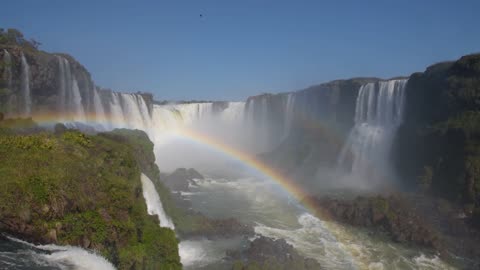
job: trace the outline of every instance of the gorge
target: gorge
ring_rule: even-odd
[[[252,269],[256,265],[265,270],[279,253],[285,267],[300,269],[474,269],[479,266],[478,247],[480,214],[480,54],[467,55],[456,61],[436,64],[419,73],[393,79],[359,78],[332,81],[293,92],[252,96],[245,101],[222,101],[180,102],[158,101],[148,92],[125,93],[99,87],[92,80],[89,72],[70,55],[40,51],[29,44],[9,40],[0,44],[0,113],[1,141],[0,180],[8,184],[3,195],[10,200],[0,210],[0,231],[7,233],[0,242],[0,266],[15,262],[23,252],[39,254],[42,263],[64,270],[81,253],[105,266],[122,269],[180,269],[182,265],[186,269]],[[186,179],[181,190],[170,191],[162,175],[174,172],[176,168],[195,168],[202,174]],[[18,189],[27,199],[21,204],[25,212],[15,209],[13,201]],[[25,177],[17,173],[19,165],[25,162],[34,164]],[[75,252],[52,265],[52,258],[69,251]],[[53,176],[40,169],[53,167],[62,164]],[[429,207],[442,218],[424,218]],[[410,211],[415,212],[402,222],[398,216]],[[32,259],[25,266],[44,269]],[[462,243],[462,249],[452,242],[452,237]],[[266,247],[265,256],[254,256]],[[78,189],[79,195],[72,194],[72,188]],[[26,127],[15,122],[27,121]],[[88,227],[92,220],[97,227]]]

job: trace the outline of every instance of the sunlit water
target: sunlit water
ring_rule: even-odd
[[[204,180],[196,180],[197,186],[191,186],[191,192],[182,193],[183,198],[191,201],[193,209],[215,218],[221,218],[234,217],[243,222],[253,225],[257,234],[275,238],[282,238],[295,247],[303,256],[315,259],[328,269],[453,269],[430,251],[410,248],[392,242],[382,236],[370,231],[322,221],[310,214],[285,192],[269,181],[263,181],[253,177],[249,177],[233,179],[214,177],[208,177]],[[246,242],[236,239],[213,240],[199,239],[197,240],[183,241],[180,245],[180,252],[184,266],[188,269],[198,269],[209,265],[217,267],[225,256],[225,250],[246,247]]]

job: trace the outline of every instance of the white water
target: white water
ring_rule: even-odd
[[[12,80],[13,76],[12,71],[12,59],[10,53],[5,49],[2,51],[4,52],[3,57],[3,61],[5,65],[3,74],[3,78],[7,83],[7,89],[11,91],[13,90],[12,87]],[[12,104],[14,104],[14,100],[13,96],[11,96],[8,101],[6,113],[8,115],[12,114],[13,110],[12,109]]]
[[[58,61],[59,75],[59,84],[57,93],[58,97],[57,102],[57,107],[58,111],[62,112],[63,119],[59,119],[63,122],[87,122],[86,113],[82,99],[81,91],[78,84],[76,77],[72,71],[71,66],[68,60],[61,56],[57,56]]]
[[[101,256],[90,251],[77,247],[70,246],[46,245],[36,245],[11,237],[6,237],[10,240],[31,248],[31,252],[34,252],[34,258],[35,256],[40,264],[42,261],[46,262],[49,266],[67,270],[67,269],[82,270],[114,270],[115,268],[111,263]],[[35,252],[35,250],[48,251],[46,252]]]
[[[94,87],[93,92],[93,104],[95,112],[96,122],[102,125],[107,125],[106,120],[106,116],[105,111],[103,106],[102,101],[98,92],[98,88],[97,90],[96,87]]]
[[[421,269],[425,270],[444,269],[454,269],[430,252],[408,247],[394,243],[380,235],[371,234],[371,231],[345,226],[331,222],[326,222],[306,212],[304,208],[284,192],[279,191],[272,183],[255,177],[241,178],[216,178],[207,176],[202,180],[195,180],[196,184],[190,188],[191,191],[182,195],[187,200],[191,202],[194,210],[215,218],[235,217],[245,223],[255,225],[255,230],[257,234],[278,239],[284,239],[290,244],[294,246],[301,255],[318,260],[325,269]],[[219,242],[215,240],[195,239],[184,241],[180,244],[180,252],[182,260],[187,269],[194,269],[201,266],[217,265],[225,255],[226,250],[242,247],[246,244],[235,240]]]
[[[69,66],[67,60],[59,56],[57,56],[59,72],[59,77],[58,75],[59,80],[58,93],[57,101],[58,111],[62,113],[66,113],[66,102],[67,98],[66,95],[70,88],[69,85],[71,80],[70,77],[70,73]],[[67,70],[68,67],[68,72]]]
[[[275,198],[277,190],[271,186],[265,187],[255,183],[208,179],[199,183],[202,190],[183,194],[193,201],[196,208],[216,217],[239,217],[243,221],[255,222],[257,233],[272,237],[284,238],[304,255],[315,258],[328,267],[347,269],[383,269],[395,265],[392,269],[414,269],[418,268],[431,269],[446,268],[438,258],[417,253],[413,256],[410,250],[400,252],[398,245],[389,249],[389,245],[381,241],[373,242],[366,233],[352,235],[349,229],[326,223],[302,211],[294,210],[289,198]],[[209,136],[224,140],[233,137],[248,134],[246,140],[257,140],[257,145],[267,145],[269,137],[269,114],[266,97],[251,102],[248,107],[244,102],[229,103],[227,108],[219,112],[214,112],[212,103],[203,103],[155,105],[150,113],[142,95],[111,92],[110,96],[94,91],[93,101],[96,119],[101,119],[100,115],[105,114],[107,119],[104,128],[109,129],[120,127],[143,129],[150,136],[156,147],[166,142],[166,135],[180,129],[187,128],[210,131]],[[401,122],[404,81],[380,82],[378,89],[373,85],[366,85],[361,89],[357,100],[355,124],[339,163],[347,163],[347,152],[352,152],[354,157],[350,168],[352,172],[368,175],[368,167],[364,163],[372,155],[381,162],[385,162],[387,153],[396,129]],[[82,93],[66,59],[59,62],[61,76],[59,92],[60,100],[59,108],[73,114],[72,121],[86,121],[85,116],[87,110],[83,106]],[[220,244],[215,241],[200,239],[180,242],[180,253],[183,262],[186,266],[194,267],[220,260],[231,243]],[[142,187],[149,214],[158,215],[160,226],[174,228],[174,225],[163,209],[161,200],[151,180],[142,174]],[[285,111],[283,131],[279,133],[279,137],[285,137],[292,127],[295,95],[289,94],[285,103]],[[70,249],[49,258],[54,260],[65,260],[74,253]],[[162,156],[157,153],[157,162],[161,165],[168,159],[175,159],[172,155]],[[178,150],[177,156],[181,159],[188,158]],[[396,262],[392,257],[398,257],[400,262]],[[337,231],[332,234],[332,228]],[[76,249],[76,254],[82,253]],[[248,123],[252,126],[250,131]]]
[[[284,125],[283,138],[285,138],[289,135],[292,125],[294,113],[295,95],[294,93],[289,93],[287,96],[286,100],[284,121]]]
[[[398,128],[402,121],[404,102],[404,89],[408,80],[389,80],[376,83],[368,83],[360,88],[356,103],[355,118],[355,124],[339,157],[338,164],[342,167],[347,167],[351,175],[372,181],[382,181],[389,180],[392,176],[389,158],[391,147]]]
[[[179,242],[179,253],[181,260],[181,262],[185,269],[197,269],[201,267],[207,267],[212,264],[219,264],[225,256],[225,250],[232,250],[245,243],[245,239],[240,238],[226,239],[217,239],[211,240],[203,238],[187,240]]]
[[[24,110],[22,112],[23,116],[31,116],[32,104],[30,88],[30,68],[24,55],[22,51],[21,58],[21,91],[23,103],[23,108]]]
[[[74,117],[73,120],[79,122],[86,122],[86,118],[85,113],[82,102],[82,99],[77,81],[73,75],[72,84],[72,90],[73,98],[71,104],[69,104],[69,107],[72,108]]]
[[[4,69],[3,78],[7,83],[7,87],[9,90],[13,90],[11,89],[12,85],[12,71],[11,69],[12,61],[10,53],[6,50],[4,48],[3,61],[5,65],[6,65]]]
[[[163,208],[162,203],[153,183],[147,176],[142,173],[141,178],[143,194],[147,207],[149,215],[157,215],[159,220],[160,226],[169,228],[174,229],[174,225],[170,218],[168,217]]]

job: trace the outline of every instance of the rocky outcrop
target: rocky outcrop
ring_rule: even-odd
[[[376,78],[355,78],[346,80],[338,80],[314,86],[295,92],[274,95],[270,94],[265,94],[249,98],[246,105],[254,107],[252,114],[259,118],[262,113],[267,115],[269,130],[278,141],[273,148],[260,156],[266,163],[287,175],[306,185],[312,182],[319,168],[332,168],[336,166],[337,158],[348,134],[354,123],[356,100],[359,88],[364,84],[381,80]],[[262,104],[267,104],[266,112],[261,109]],[[291,102],[289,109],[285,108],[289,102]],[[286,117],[290,117],[290,121],[286,121]],[[290,127],[286,126],[290,122]],[[287,112],[290,116],[285,115]]]
[[[480,90],[480,54],[474,54],[465,56],[454,62],[439,63],[428,67],[425,72],[415,73],[410,77],[406,90],[406,97],[405,120],[399,130],[393,152],[393,158],[398,171],[405,184],[412,188],[419,188],[426,192],[435,196],[440,196],[462,205],[468,217],[472,218],[472,222],[480,229],[475,221],[480,215]]]
[[[463,258],[460,264],[466,269],[475,269],[479,267],[480,249],[480,233],[470,227],[462,209],[445,200],[414,193],[406,193],[404,194],[397,194],[386,197],[381,196],[359,197],[352,199],[346,199],[323,197],[314,197],[309,199],[316,204],[317,215],[323,218],[355,226],[370,228],[378,232],[383,232],[393,240],[400,243],[430,248],[441,254],[442,258],[453,261],[457,258]]]
[[[240,236],[247,237],[251,237],[254,235],[254,231],[253,227],[242,223],[235,218],[219,219],[210,218],[203,215],[199,213],[193,212],[188,212],[188,218],[191,223],[186,225],[188,227],[183,226],[177,229],[179,236],[183,239],[193,238],[198,237],[210,239],[226,238],[230,238]]]
[[[333,199],[325,197],[312,199],[318,207],[320,216],[330,218],[334,220],[356,226],[361,226],[379,229],[387,233],[394,241],[402,243],[410,243],[433,248],[442,249],[436,232],[409,206],[403,198],[395,196],[385,197],[378,196],[376,197],[358,197],[351,200]]]
[[[0,191],[0,231],[34,243],[72,245],[96,250],[120,269],[181,269],[178,251],[178,242],[172,230],[159,227],[157,218],[149,215],[142,193],[140,172],[153,176],[157,175],[151,169],[155,161],[141,151],[152,151],[153,147],[146,134],[140,131],[126,131],[88,135],[72,130],[57,128],[56,133],[43,132],[39,133],[32,132],[19,134],[14,130],[2,125],[3,120],[0,124],[0,182],[3,187]],[[16,126],[9,122],[8,126]]]
[[[261,269],[268,270],[288,270],[292,269],[301,270],[316,270],[323,269],[316,260],[302,257],[294,248],[283,239],[274,239],[261,236],[252,241],[247,249],[243,251],[227,251],[227,259],[235,261],[232,268],[234,270]]]
[[[61,106],[58,104],[67,99],[72,103],[74,98],[81,103],[82,110],[88,118],[93,113],[97,113],[96,108],[101,104],[95,99],[98,92],[105,112],[112,113],[108,109],[110,103],[120,102],[121,103],[126,101],[114,101],[110,90],[100,91],[93,81],[90,74],[85,67],[70,55],[62,53],[50,53],[39,50],[29,42],[24,40],[20,32],[10,29],[6,32],[0,31],[0,111],[5,112],[9,117],[21,115],[25,111],[24,96],[22,92],[22,54],[29,69],[28,75],[31,100],[31,113],[36,114],[48,114],[56,112],[71,112],[73,103]],[[153,108],[153,95],[149,93],[136,92],[137,96],[142,97],[151,116]],[[64,97],[60,89],[67,87],[72,88],[70,80],[76,80],[79,96],[73,97],[69,90]],[[67,65],[62,66],[61,61],[68,61]],[[15,33],[10,35],[9,32]]]
[[[188,169],[182,168],[178,168],[173,173],[169,174],[163,174],[161,178],[162,180],[169,189],[173,191],[188,191],[190,185],[195,185],[194,179],[205,179],[202,175],[193,168]]]
[[[86,108],[93,105],[93,95],[91,92],[93,88],[90,73],[78,62],[72,56],[65,54],[53,54],[34,49],[27,49],[18,45],[4,45],[0,44],[0,59],[2,59],[6,51],[10,54],[11,60],[9,67],[12,73],[11,89],[9,89],[9,94],[3,97],[4,107],[9,107],[5,110],[11,114],[17,114],[21,112],[20,104],[21,96],[21,55],[23,54],[30,68],[30,86],[32,101],[32,106],[35,112],[50,112],[57,107],[58,99],[58,91],[60,83],[59,76],[60,71],[58,61],[58,55],[69,61],[72,74],[76,77],[84,105]],[[7,66],[0,65],[0,74],[3,74]],[[7,87],[5,80],[3,85]]]

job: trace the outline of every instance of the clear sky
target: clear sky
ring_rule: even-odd
[[[51,52],[65,52],[71,54],[87,67],[98,85],[124,91],[148,91],[154,93],[157,99],[191,99],[240,100],[252,95],[264,92],[278,92],[295,90],[326,81],[357,76],[391,77],[424,70],[429,64],[445,60],[452,60],[466,54],[480,51],[480,1],[443,1],[439,0],[391,1],[387,0],[377,1],[284,1],[248,0],[224,1],[84,1],[39,1],[9,0],[0,4],[0,28],[15,28],[43,43],[42,49]]]

